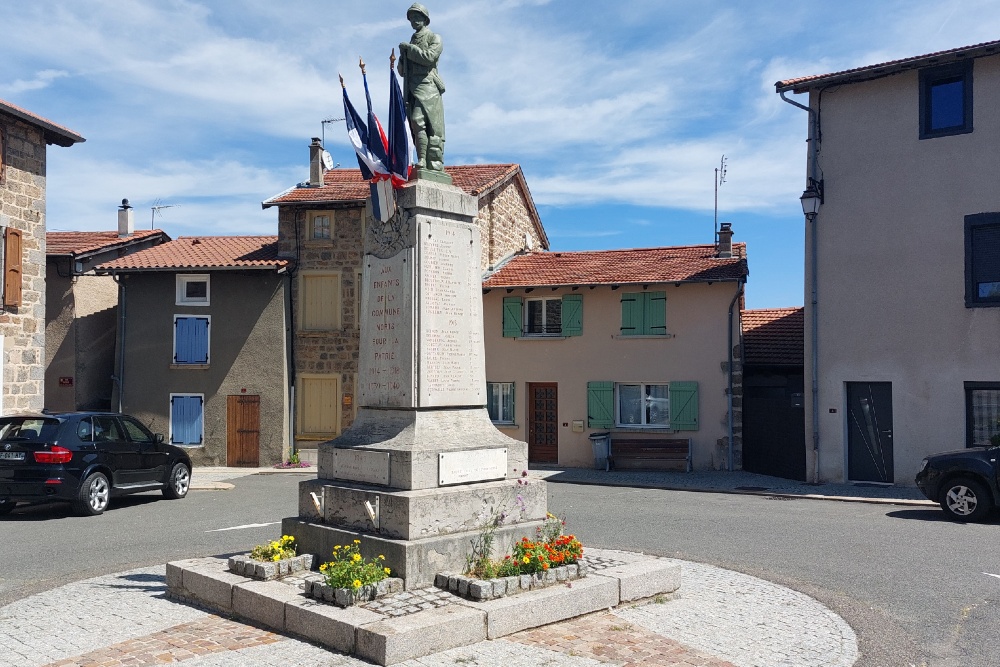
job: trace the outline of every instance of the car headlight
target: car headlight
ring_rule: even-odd
[[[927,468],[929,461],[926,457],[925,459],[923,459],[918,471],[918,473],[923,471]]]

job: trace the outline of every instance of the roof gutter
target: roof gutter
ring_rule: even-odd
[[[818,278],[817,265],[818,250],[817,245],[818,227],[816,223],[817,215],[806,216],[807,225],[811,224],[809,249],[810,263],[810,333],[811,347],[810,354],[811,376],[811,420],[813,459],[812,483],[819,483],[819,412],[818,389],[818,297],[817,282]],[[778,93],[782,100],[809,113],[807,172],[807,189],[820,181],[816,177],[818,173],[819,121],[817,110],[799,103],[786,97],[787,91],[783,90]]]

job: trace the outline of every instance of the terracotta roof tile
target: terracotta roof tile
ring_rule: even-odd
[[[483,283],[484,288],[652,283],[659,282],[683,282],[734,281],[747,275],[745,243],[733,243],[734,258],[717,258],[715,245],[699,245],[617,250],[564,252],[539,252],[516,256],[500,268]]]
[[[57,144],[61,146],[71,146],[72,144],[86,141],[81,135],[67,128],[4,100],[0,100],[0,113],[6,113],[41,128],[45,131],[45,136],[47,144]]]
[[[795,92],[803,92],[818,86],[867,80],[934,64],[941,64],[967,58],[975,58],[1000,53],[1000,40],[962,47],[855,68],[833,73],[807,76],[783,80],[775,83],[777,92],[791,90]]]
[[[324,173],[324,185],[320,187],[296,186],[263,202],[264,209],[276,205],[320,202],[354,202],[361,204],[369,195],[369,183],[362,178],[359,169],[334,169]],[[445,171],[451,176],[455,185],[471,195],[478,196],[490,190],[519,172],[521,168],[516,164],[494,164],[490,165],[457,165],[445,167]]]
[[[80,231],[46,232],[46,255],[69,255],[76,256],[92,252],[128,245],[135,242],[157,236],[162,236],[164,241],[169,241],[170,237],[160,230],[135,231],[131,236],[120,237],[117,231]]]
[[[745,364],[801,365],[804,363],[804,309],[800,307],[745,310],[742,314],[742,324],[745,349]]]
[[[180,237],[175,240],[99,265],[98,272],[192,269],[234,269],[239,268],[262,269],[274,269],[287,265],[287,260],[278,258],[278,236],[206,236],[202,237]]]

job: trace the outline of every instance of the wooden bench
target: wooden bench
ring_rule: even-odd
[[[682,467],[685,472],[691,472],[692,468],[690,442],[689,438],[630,439],[623,438],[611,438],[611,455],[609,463],[611,469],[635,469],[676,470]]]

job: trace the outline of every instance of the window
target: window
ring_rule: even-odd
[[[582,295],[570,294],[559,297],[532,298],[512,297],[504,297],[503,302],[503,337],[531,337],[560,336],[569,337],[582,335],[583,314]]]
[[[491,421],[498,424],[514,424],[514,382],[503,382],[499,383],[487,382],[487,408]]]
[[[4,306],[18,307],[22,306],[22,232],[12,227],[7,227],[4,234],[4,281],[3,302]]]
[[[981,213],[965,217],[965,274],[966,284],[965,293],[966,307],[1000,306],[1000,213]]]
[[[309,235],[308,238],[314,240],[328,240],[332,239],[333,225],[333,211],[309,211],[308,216]]]
[[[920,138],[924,139],[972,132],[972,61],[966,61],[920,71]]]
[[[204,365],[209,363],[209,329],[210,321],[208,317],[200,316],[177,315],[174,319],[174,363],[179,365],[192,364]]]
[[[192,274],[188,275],[178,275],[176,278],[176,305],[194,305],[207,306],[210,304],[209,295],[209,275],[201,275]]]
[[[993,439],[997,440],[1000,445],[1000,382],[965,382],[966,404],[966,447],[990,446],[994,444]]]
[[[632,429],[655,428],[675,431],[688,430],[698,430],[698,382],[680,381],[653,383],[593,381],[587,385],[588,408],[588,427],[598,429],[619,428]]]
[[[203,412],[204,406],[204,396],[200,394],[170,394],[170,443],[177,445],[197,446],[203,444],[204,432],[203,428],[204,420]]]
[[[665,313],[666,307],[666,297],[665,292],[628,292],[621,295],[621,336],[637,336],[666,335]]]
[[[130,417],[121,417],[121,422],[129,437],[129,441],[143,443],[150,443],[154,442],[154,438],[145,427],[140,424]]]
[[[337,329],[341,328],[341,299],[340,278],[339,274],[302,273],[300,280],[300,329],[307,331],[319,331]]]
[[[299,435],[325,437],[338,434],[340,421],[340,387],[339,376],[321,375],[299,375],[297,400],[298,408],[298,431]]]

